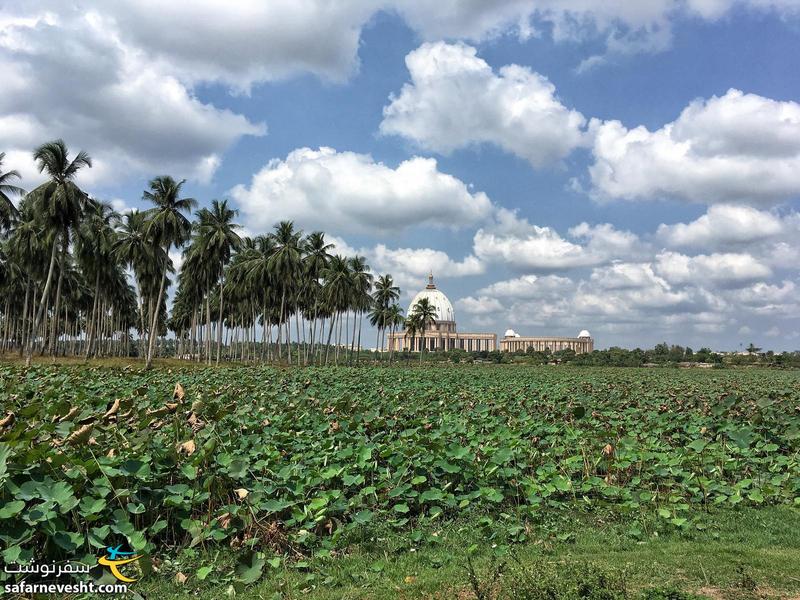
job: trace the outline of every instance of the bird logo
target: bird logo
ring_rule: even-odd
[[[106,555],[99,557],[97,561],[99,565],[107,566],[113,575],[120,581],[127,583],[131,583],[137,580],[126,576],[120,572],[119,567],[136,561],[142,556],[131,552],[127,552],[121,551],[121,544],[115,547],[110,546],[106,548]]]

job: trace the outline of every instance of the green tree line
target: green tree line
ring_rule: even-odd
[[[165,175],[154,177],[141,197],[153,207],[119,214],[108,203],[91,197],[75,183],[77,173],[92,166],[91,156],[82,151],[72,156],[62,139],[38,147],[32,156],[47,181],[27,193],[20,185],[20,173],[2,168],[6,154],[0,153],[0,271],[2,352],[18,352],[29,365],[34,354],[49,356],[69,355],[86,357],[141,356],[148,366],[167,349],[186,359],[218,363],[223,358],[257,362],[278,361],[293,365],[358,362],[364,318],[377,330],[376,346],[382,347],[388,333],[405,328],[405,318],[397,302],[401,293],[390,274],[374,276],[364,257],[335,255],[323,232],[302,233],[291,221],[280,221],[270,233],[253,237],[241,236],[236,211],[225,201],[213,200],[209,206],[197,209],[198,201],[183,194],[184,181]],[[436,318],[428,305],[409,319],[422,333]],[[182,265],[177,272],[169,254],[182,251]],[[167,294],[175,283],[175,295],[168,312]]]

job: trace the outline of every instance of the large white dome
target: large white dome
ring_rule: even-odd
[[[581,330],[579,334],[578,333],[578,338],[591,338],[591,334],[586,330]]]
[[[416,304],[423,298],[427,298],[432,306],[436,309],[437,316],[436,322],[445,321],[455,322],[454,310],[451,303],[445,294],[438,290],[433,283],[433,276],[430,274],[428,286],[419,292],[413,299],[408,309],[407,316],[411,315]]]

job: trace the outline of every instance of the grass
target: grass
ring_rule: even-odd
[[[487,590],[487,598],[508,597],[540,598],[520,583],[522,578],[539,586],[587,576],[586,565],[589,571],[620,578],[627,592],[625,596],[597,596],[605,598],[629,597],[682,598],[674,590],[709,598],[800,598],[800,511],[782,506],[756,509],[730,509],[706,517],[707,530],[690,534],[673,533],[644,535],[641,539],[632,538],[622,517],[582,515],[532,527],[528,542],[510,547],[504,556],[495,557],[496,549],[482,537],[474,521],[452,524],[440,531],[432,531],[439,542],[415,547],[408,539],[377,531],[346,556],[310,559],[307,563],[289,564],[268,571],[264,580],[235,594],[237,598],[301,598],[313,600],[370,598],[375,600],[402,598],[475,598],[468,567],[468,548],[477,545],[471,560],[479,587]],[[229,585],[200,582],[194,575],[195,566],[212,557],[188,553],[135,587],[146,596],[167,600],[190,596],[209,600],[225,597]],[[173,578],[179,569],[189,577],[185,583],[177,584]],[[653,588],[674,594],[654,595]],[[554,599],[570,596],[549,596]]]

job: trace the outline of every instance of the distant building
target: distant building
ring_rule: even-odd
[[[561,350],[572,349],[576,354],[591,353],[594,348],[594,341],[590,333],[586,330],[582,330],[576,338],[560,337],[523,337],[516,333],[512,328],[505,332],[504,338],[500,342],[500,350],[506,352],[527,351],[530,347],[535,351],[545,351],[556,352]]]
[[[429,278],[428,285],[415,296],[410,305],[406,314],[410,317],[416,304],[423,298],[427,298],[432,306],[436,309],[437,317],[434,324],[426,330],[423,337],[419,332],[413,336],[404,331],[395,332],[388,336],[388,348],[397,351],[409,350],[416,353],[423,349],[431,351],[446,351],[456,349],[461,349],[469,352],[478,351],[494,351],[497,347],[497,335],[493,333],[459,333],[457,329],[454,311],[451,303],[445,294],[435,287],[432,273]]]

